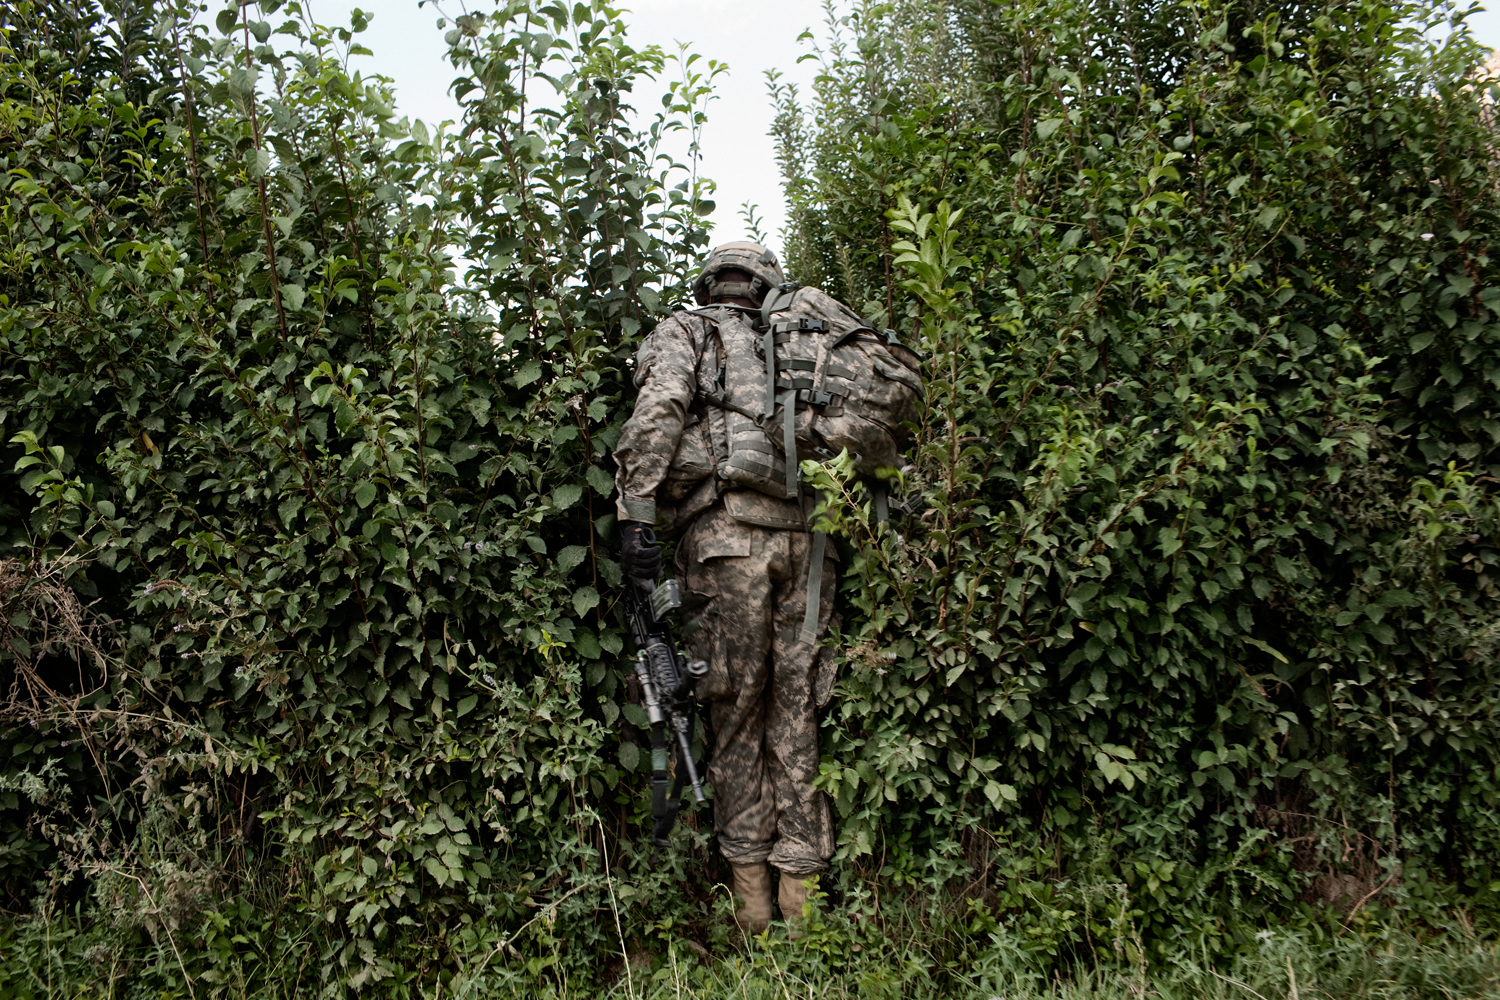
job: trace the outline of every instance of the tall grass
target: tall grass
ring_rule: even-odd
[[[547,911],[538,913],[537,934],[480,941],[474,925],[455,928],[450,939],[407,951],[402,959],[365,963],[358,955],[338,956],[319,947],[327,932],[305,919],[284,922],[256,911],[211,911],[194,920],[159,924],[154,935],[121,922],[82,924],[75,913],[18,919],[0,925],[0,998],[113,997],[267,1000],[364,994],[468,1000],[499,998],[646,1000],[845,1000],[995,1000],[1068,1000],[1158,997],[1164,1000],[1473,1000],[1500,996],[1500,943],[1467,929],[1460,913],[1449,929],[1371,924],[1352,932],[1310,910],[1294,929],[1260,932],[1227,961],[1189,950],[1140,964],[1124,948],[1112,954],[1080,955],[1060,964],[1037,945],[1037,928],[1020,925],[969,935],[961,922],[936,927],[919,906],[898,903],[875,920],[834,913],[815,917],[795,936],[780,922],[764,935],[748,938],[729,927],[727,906],[720,906],[713,950],[668,928],[652,943],[633,938],[612,955],[582,954],[567,940],[549,936]]]

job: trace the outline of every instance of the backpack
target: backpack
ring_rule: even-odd
[[[798,462],[801,457],[829,458],[847,449],[862,475],[904,464],[902,452],[910,437],[907,426],[919,418],[923,395],[920,356],[899,343],[891,330],[881,337],[858,316],[822,291],[788,283],[770,291],[759,310],[723,305],[693,311],[716,327],[719,356],[714,384],[699,387],[698,397],[709,406],[713,457],[719,480],[787,500],[799,497]]]

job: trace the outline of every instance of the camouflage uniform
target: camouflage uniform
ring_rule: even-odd
[[[768,861],[783,872],[800,878],[824,870],[835,846],[826,797],[811,786],[819,765],[816,710],[827,698],[833,677],[813,644],[797,641],[806,608],[809,538],[798,503],[746,490],[727,490],[712,473],[712,454],[706,476],[676,491],[671,467],[685,430],[713,424],[714,410],[694,401],[699,386],[712,383],[715,351],[707,350],[713,325],[690,313],[679,313],[662,322],[641,346],[635,376],[640,395],[615,449],[619,518],[684,529],[675,556],[684,591],[684,641],[691,657],[708,661],[711,673],[698,684],[698,696],[709,704],[716,745],[709,771],[720,851],[735,866]],[[826,632],[836,584],[835,555],[830,545],[824,558],[817,636]]]

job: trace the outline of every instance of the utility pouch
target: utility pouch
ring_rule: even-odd
[[[691,424],[684,429],[677,448],[670,463],[666,479],[659,489],[659,498],[668,502],[676,502],[688,496],[706,479],[713,475],[715,470],[710,448],[707,422],[694,416]]]
[[[781,499],[750,490],[735,490],[723,494],[725,510],[738,522],[766,527],[802,531],[806,529],[800,504],[796,501]]]

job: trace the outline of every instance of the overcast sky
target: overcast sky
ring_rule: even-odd
[[[728,63],[729,75],[721,77],[704,136],[702,173],[718,182],[717,210],[712,218],[715,243],[743,236],[739,207],[748,200],[758,205],[774,249],[780,251],[784,214],[773,142],[767,134],[773,116],[763,73],[774,67],[806,91],[815,73],[812,62],[797,63],[811,48],[797,39],[808,27],[823,35],[824,14],[820,0],[740,0],[717,3],[698,0],[624,0],[635,45],[657,44],[672,52],[681,40],[705,58]],[[439,14],[430,3],[420,8],[415,0],[304,0],[315,18],[323,24],[347,24],[349,12],[356,6],[375,15],[360,41],[375,55],[356,59],[353,66],[394,79],[399,112],[432,124],[457,117],[457,106],[445,90],[455,73],[444,57],[443,31],[435,27]],[[1485,11],[1469,19],[1472,28],[1483,43],[1500,47],[1500,15]],[[452,15],[465,9],[458,0],[442,0],[442,9]]]
[[[627,4],[632,43],[639,47],[654,43],[673,53],[682,40],[703,57],[695,69],[711,58],[729,64],[729,75],[720,77],[703,140],[704,161],[700,171],[718,183],[717,210],[710,219],[716,243],[743,236],[739,208],[747,200],[758,205],[773,246],[779,251],[784,211],[773,142],[767,134],[773,117],[763,72],[774,67],[806,89],[815,74],[811,64],[796,61],[810,49],[796,40],[808,27],[822,28],[822,6],[813,0],[746,0],[715,5],[698,0],[637,0]],[[445,57],[444,33],[435,26],[440,15],[430,3],[419,9],[416,0],[304,0],[315,19],[324,24],[347,24],[350,11],[356,7],[375,15],[359,41],[375,55],[354,59],[352,67],[389,76],[395,81],[398,111],[431,124],[458,117],[457,106],[445,90],[455,74]],[[464,11],[457,0],[443,0],[439,6],[451,15]],[[653,102],[654,94],[637,89],[637,96]]]

